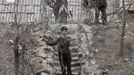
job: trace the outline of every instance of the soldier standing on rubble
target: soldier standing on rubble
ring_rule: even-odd
[[[67,22],[68,10],[68,4],[67,0],[56,0],[55,5],[53,9],[54,9],[55,20],[58,21],[58,19],[60,23],[66,23]]]
[[[71,53],[69,49],[70,45],[70,38],[67,36],[68,32],[68,28],[64,26],[62,27],[61,28],[60,37],[54,42],[49,43],[48,41],[50,40],[46,39],[45,40],[47,44],[48,45],[52,46],[57,45],[58,47],[58,53],[60,65],[61,65],[62,75],[66,75],[71,75],[72,74],[71,69]],[[66,74],[66,70],[67,72],[67,74]],[[67,70],[66,69],[67,66]]]
[[[68,12],[68,4],[67,0],[62,0],[62,4],[59,11],[59,23],[67,23],[67,19],[69,15]]]
[[[107,4],[106,0],[96,0],[95,5],[96,3],[95,12],[95,22],[98,23],[99,23],[99,14],[101,11],[102,17],[101,15],[102,23],[105,25],[107,22],[106,10]]]

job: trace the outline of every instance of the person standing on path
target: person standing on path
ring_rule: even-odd
[[[60,37],[55,41],[50,43],[48,41],[50,40],[46,39],[45,40],[47,44],[48,45],[53,46],[57,45],[58,47],[58,55],[61,68],[62,74],[62,75],[72,75],[71,66],[71,61],[72,57],[71,59],[71,53],[69,49],[70,45],[70,38],[67,36],[68,32],[68,28],[66,26],[62,26],[64,27],[61,27]],[[67,71],[67,74],[66,73]]]

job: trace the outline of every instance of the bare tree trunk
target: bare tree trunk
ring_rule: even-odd
[[[123,5],[122,3],[123,7],[122,18],[122,23],[123,21],[122,25],[123,23],[121,36],[120,47],[120,54],[124,59],[124,49],[123,51],[124,47],[124,39],[126,26],[126,15],[125,17],[126,13],[125,6],[125,2],[126,1],[122,0],[123,1]]]
[[[18,45],[19,37],[16,37],[14,41],[14,59],[15,71],[15,75],[19,75],[19,49]]]
[[[14,41],[14,61],[15,71],[15,75],[19,75],[19,59],[20,61],[19,56],[19,26],[17,20],[18,22],[17,18],[18,10],[18,0],[16,0],[14,4],[14,13],[15,11],[14,16],[14,23],[16,27],[15,29],[16,31],[17,36],[16,37]]]
[[[22,57],[21,61],[22,59],[22,68],[21,72],[22,70],[21,75],[25,75],[24,71],[25,73],[24,69],[25,71],[24,67],[25,63],[24,65],[25,53],[25,49],[26,51],[25,46],[24,44],[22,48],[22,54],[21,52]]]
[[[98,23],[99,21],[99,15],[98,4],[98,0],[96,0],[95,3],[95,22]]]
[[[48,29],[48,18],[46,10],[46,1],[45,0],[41,0],[41,4],[40,2],[41,6],[41,22],[43,26],[44,29]]]

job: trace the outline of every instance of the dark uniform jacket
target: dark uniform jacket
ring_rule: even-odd
[[[63,39],[65,38],[59,37],[57,40],[51,43],[47,43],[47,45],[53,46],[58,45],[58,51],[62,53],[70,53],[69,46],[70,46],[70,42],[69,38]]]
[[[98,6],[99,7],[103,6],[107,6],[107,4],[106,0],[96,0],[96,2]]]

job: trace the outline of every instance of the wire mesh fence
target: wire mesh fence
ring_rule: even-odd
[[[18,8],[17,13],[18,20],[20,23],[33,22],[40,22],[41,20],[41,0],[18,0],[17,7]],[[94,12],[95,13],[94,9],[89,9],[91,8],[87,9],[92,11],[90,12],[88,12],[84,10],[82,3],[83,0],[68,0],[68,10],[72,12],[73,17],[68,18],[68,22],[71,23],[72,21],[79,22],[83,22],[84,19],[92,15],[91,19],[94,20],[94,14],[95,16]],[[14,22],[14,18],[16,3],[17,0],[15,2],[13,1],[9,2],[11,1],[5,0],[0,0],[0,22],[8,23],[13,22]],[[121,4],[120,1],[114,0],[107,0],[108,5],[107,8],[107,12],[108,14],[114,12],[120,7],[121,7]],[[53,17],[55,17],[53,13],[53,10],[49,7],[47,5],[47,15],[49,19],[49,23],[55,23],[55,18]],[[112,14],[108,16],[108,21],[115,21],[113,20],[117,19],[117,15],[113,14]],[[126,4],[132,3],[134,1],[132,0],[126,0]],[[132,10],[134,10],[132,5],[130,8]],[[119,2],[120,4],[118,4]]]
[[[17,16],[20,22],[33,22],[41,20],[40,19],[40,0],[19,0],[17,4],[17,8],[18,8],[17,12]],[[16,4],[15,3],[17,2],[9,2],[5,0],[1,0],[0,3],[0,14],[1,18],[0,16],[0,22],[8,22],[6,23],[10,22],[13,22],[14,21],[14,17]]]

